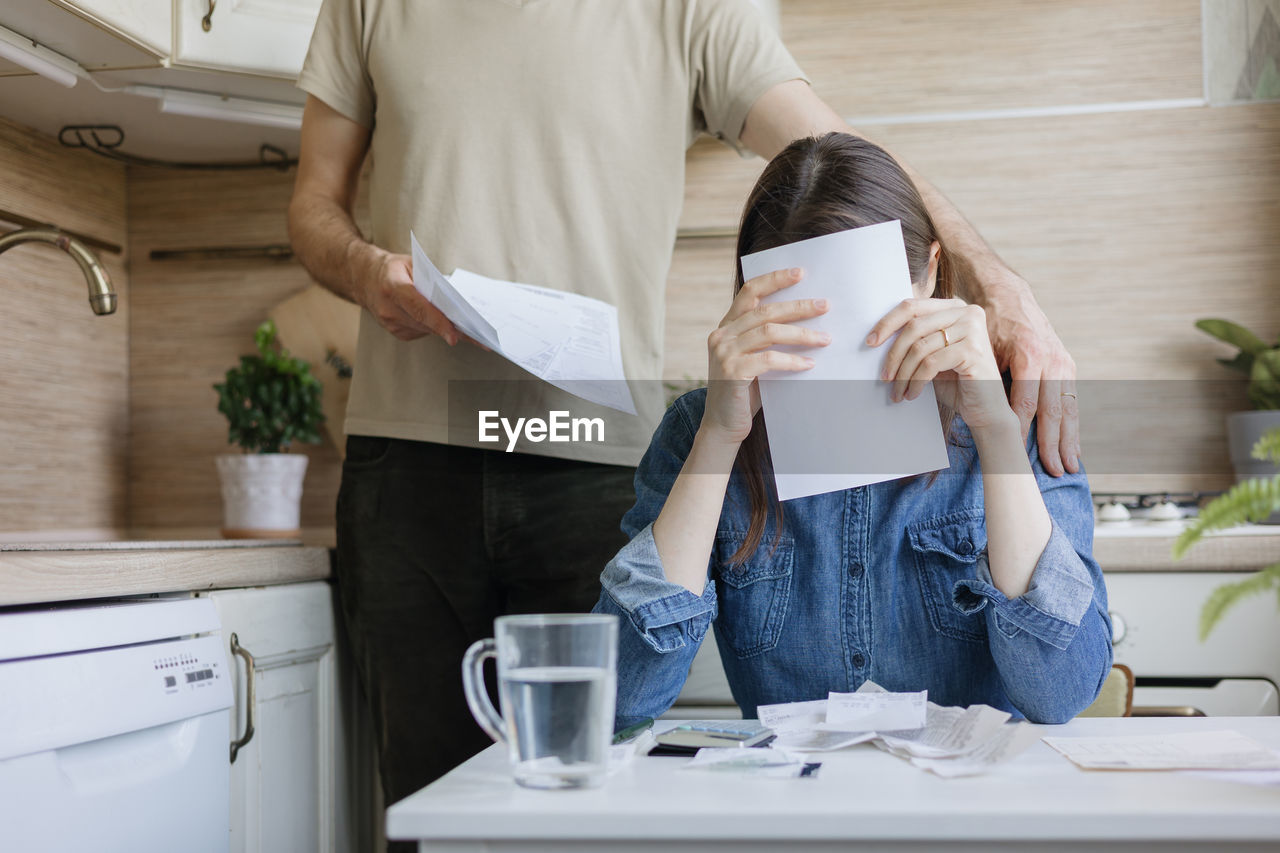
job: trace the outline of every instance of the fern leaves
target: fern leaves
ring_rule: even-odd
[[[1280,464],[1280,429],[1273,429],[1262,435],[1251,450],[1252,457],[1261,461],[1269,461]]]
[[[1261,521],[1280,508],[1280,473],[1270,478],[1254,478],[1241,482],[1202,508],[1198,516],[1178,538],[1173,547],[1174,559],[1180,558],[1207,532],[1228,528],[1245,521]],[[1244,598],[1274,589],[1280,594],[1280,562],[1262,570],[1240,582],[1222,585],[1213,591],[1202,607],[1200,621],[1200,641],[1204,641],[1228,609]],[[1262,435],[1250,453],[1256,459],[1280,463],[1280,429],[1273,429]]]
[[[1280,564],[1275,564],[1259,571],[1245,580],[1235,583],[1222,585],[1213,591],[1202,607],[1199,628],[1201,642],[1205,640],[1227,610],[1243,599],[1273,589],[1280,593]]]
[[[1280,507],[1280,474],[1270,478],[1255,478],[1238,483],[1227,492],[1216,498],[1201,509],[1199,515],[1177,539],[1173,548],[1174,559],[1183,557],[1187,550],[1207,532],[1225,529],[1246,521],[1261,521]]]

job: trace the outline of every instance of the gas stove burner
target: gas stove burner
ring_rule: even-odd
[[[1185,517],[1185,514],[1179,506],[1173,501],[1163,501],[1152,506],[1147,515],[1148,520],[1153,521],[1178,521]]]
[[[1128,508],[1123,504],[1117,501],[1108,501],[1096,505],[1096,517],[1098,522],[1122,522],[1130,520],[1131,514]]]
[[[1155,522],[1177,522],[1196,515],[1203,504],[1221,492],[1187,492],[1139,493],[1093,493],[1097,522],[1112,523],[1132,521]]]

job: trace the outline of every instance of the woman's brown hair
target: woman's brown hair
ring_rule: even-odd
[[[961,291],[955,268],[918,191],[900,165],[879,146],[849,134],[835,132],[793,141],[766,166],[745,204],[738,236],[737,257],[814,237],[893,220],[900,221],[912,282],[926,281],[932,245],[936,240],[941,245],[934,297],[951,298]],[[753,555],[761,542],[771,513],[775,518],[775,533],[781,533],[784,513],[774,491],[765,483],[764,463],[769,451],[762,412],[757,413],[749,436],[739,448],[736,464],[744,479],[750,499],[750,520],[745,540],[730,560],[737,565]],[[740,263],[735,272],[735,295],[744,283]],[[944,420],[950,421],[950,412],[943,412]]]

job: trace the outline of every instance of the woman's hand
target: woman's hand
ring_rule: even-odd
[[[730,443],[741,443],[749,434],[753,418],[760,405],[757,377],[763,373],[776,370],[798,372],[809,369],[815,363],[808,356],[772,349],[776,346],[820,347],[829,344],[830,335],[790,324],[796,321],[819,316],[827,311],[826,299],[808,299],[762,304],[763,297],[795,284],[804,276],[800,269],[794,268],[765,274],[747,281],[739,291],[725,317],[708,338],[709,366],[709,387],[701,431],[711,437]]]
[[[973,431],[1004,425],[1017,418],[1008,404],[988,333],[985,313],[982,308],[959,299],[912,298],[905,300],[888,313],[874,328],[868,339],[868,344],[876,346],[898,333],[886,355],[880,379],[893,383],[891,398],[895,401],[917,398],[928,382],[934,381],[935,392],[940,402],[956,411]]]

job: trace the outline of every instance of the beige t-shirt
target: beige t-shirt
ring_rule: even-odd
[[[498,409],[504,418],[567,410],[574,417],[605,417],[603,442],[518,442],[517,451],[617,464],[637,464],[664,409],[661,391],[665,286],[683,194],[685,151],[700,132],[710,132],[735,147],[749,108],[769,87],[804,76],[773,30],[745,0],[324,0],[298,86],[372,131],[370,200],[373,244],[407,255],[411,229],[439,270],[463,268],[483,275],[584,294],[611,303],[618,308],[623,362],[640,414],[636,418],[584,402],[534,378],[503,358],[465,344],[451,348],[435,335],[403,343],[363,312],[346,424],[347,432],[503,449],[508,445],[480,443],[477,409]]]

